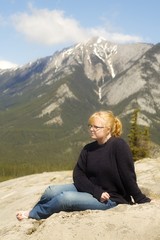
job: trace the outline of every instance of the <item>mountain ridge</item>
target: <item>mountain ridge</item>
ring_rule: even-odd
[[[138,108],[141,110],[138,118],[139,124],[147,126],[150,128],[151,141],[159,145],[159,138],[158,133],[160,118],[160,106],[159,102],[160,83],[160,44],[155,45],[146,43],[128,44],[116,44],[97,37],[85,43],[81,43],[62,50],[44,58],[38,59],[19,68],[0,71],[0,149],[2,153],[0,159],[3,166],[9,162],[14,163],[17,169],[16,160],[22,167],[30,165],[30,171],[34,173],[38,170],[37,162],[47,169],[67,169],[72,167],[76,160],[80,150],[89,139],[87,131],[87,119],[93,112],[102,109],[112,110],[115,114],[120,117],[124,126],[123,136],[127,141],[127,137],[130,127],[130,117],[134,110]]]

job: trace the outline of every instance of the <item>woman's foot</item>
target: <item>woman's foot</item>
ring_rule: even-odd
[[[20,221],[24,219],[28,219],[29,217],[29,211],[19,211],[18,213],[17,211],[16,218]]]

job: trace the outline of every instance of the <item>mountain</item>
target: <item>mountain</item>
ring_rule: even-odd
[[[124,125],[124,137],[126,138],[130,127],[129,122],[131,114],[135,108],[139,108],[140,112],[138,120],[140,124],[149,126],[151,134],[152,141],[159,145],[159,140],[158,133],[160,117],[160,98],[159,94],[160,90],[160,44],[153,45],[144,43],[128,44],[116,44],[99,37],[91,39],[87,42],[78,44],[54,53],[53,55],[38,60],[20,67],[6,70],[1,68],[0,73],[0,151],[1,153],[0,160],[2,176],[13,174],[17,176],[22,172],[33,173],[46,170],[47,171],[72,168],[78,156],[80,150],[85,143],[89,141],[87,130],[87,120],[90,114],[97,110],[103,109],[107,109],[111,110],[120,117]]]

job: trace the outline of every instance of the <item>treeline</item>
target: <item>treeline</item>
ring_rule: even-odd
[[[21,130],[16,130],[16,134],[8,132],[0,141],[0,181],[2,181],[26,175],[37,173],[53,171],[68,170],[72,169],[76,161],[83,144],[80,139],[85,138],[81,134],[77,137],[75,136],[71,137],[66,134],[66,138],[58,138],[58,136],[55,136],[51,128],[51,133],[44,131],[40,132],[32,129],[33,130],[27,130],[22,133]],[[12,136],[17,136],[12,140],[11,141]]]
[[[36,163],[36,161],[32,162],[26,162],[13,160],[12,162],[4,162],[0,163],[0,181],[4,181],[9,179],[16,178],[22,176],[38,173],[55,171],[70,170],[73,168],[74,163],[75,163],[73,159],[66,155],[64,162],[63,159],[64,158],[62,155],[60,159],[57,158],[55,162],[52,158],[52,160],[46,159],[46,162],[42,162],[40,158]],[[66,158],[70,159],[67,162]]]
[[[15,149],[13,149],[13,154],[8,154],[4,158],[1,154],[0,169],[0,181],[2,181],[26,175],[37,173],[66,170],[71,170],[75,164],[75,162],[77,159],[78,154],[78,150],[74,148],[72,149],[74,150],[68,150],[68,152],[62,152],[60,151],[59,153],[54,150],[53,146],[49,146],[46,150],[45,145],[39,145],[39,151],[38,153],[38,148],[36,149],[29,147],[28,149],[28,153],[24,152],[23,154],[23,150],[22,150],[24,146],[21,146],[21,151],[18,151],[18,146],[15,152]],[[10,146],[10,151],[11,153],[12,149]],[[25,149],[27,149],[26,146]],[[2,145],[1,148],[2,150]],[[6,145],[5,148],[6,150]],[[16,154],[17,151],[17,156]]]

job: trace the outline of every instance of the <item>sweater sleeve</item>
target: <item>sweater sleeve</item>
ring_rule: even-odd
[[[87,151],[85,148],[82,150],[76,165],[73,171],[73,180],[76,187],[78,191],[82,192],[86,192],[92,194],[96,199],[100,201],[100,198],[102,194],[104,191],[101,187],[92,183],[89,179],[87,175]]]
[[[151,200],[151,199],[145,196],[141,191],[137,183],[136,175],[133,161],[132,154],[128,145],[123,139],[119,138],[116,143],[116,158],[118,170],[124,187],[127,193],[131,196],[132,196],[136,204],[137,203],[141,203],[150,202]]]

